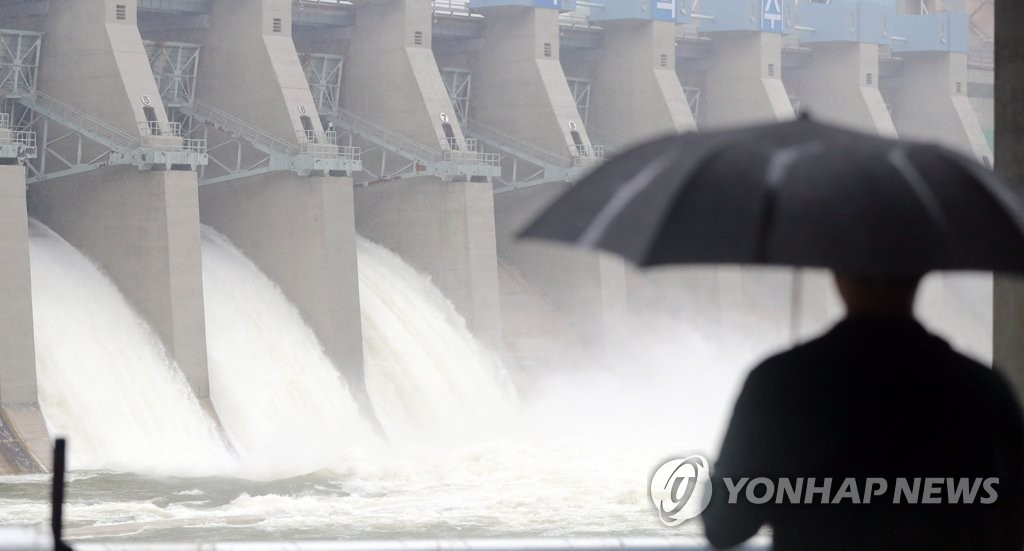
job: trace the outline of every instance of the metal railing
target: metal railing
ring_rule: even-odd
[[[449,15],[453,15],[468,16],[472,15],[469,6],[469,0],[432,0],[432,10],[436,13],[441,13]]]
[[[296,155],[301,153],[299,145],[292,144],[254,126],[241,119],[213,106],[200,101],[192,97],[187,105],[179,108],[188,114],[226,132],[244,140],[266,153],[275,153],[285,155]]]
[[[0,158],[31,159],[36,157],[37,153],[35,132],[18,130],[12,130],[7,127],[0,127]]]
[[[328,130],[321,133],[315,130],[300,130],[296,133],[300,143],[300,154],[310,156],[317,159],[338,159],[361,160],[361,148],[353,146],[338,146],[338,133],[332,130]]]
[[[509,135],[501,131],[483,124],[471,119],[466,123],[466,127],[473,136],[496,147],[540,166],[568,167],[574,163],[568,156],[563,157],[556,155],[529,142]]]
[[[364,136],[375,142],[410,159],[418,161],[440,161],[444,159],[440,149],[435,150],[387,128],[343,109],[339,109],[333,118],[341,126],[356,134]]]
[[[181,123],[172,121],[139,121],[138,126],[142,135],[141,143],[142,147],[148,148],[160,151],[179,151],[189,153],[206,154],[206,139],[183,137]]]
[[[456,138],[446,138],[440,142],[443,148],[443,156],[444,160],[461,164],[490,167],[500,167],[500,163],[501,155],[494,153],[487,153],[479,151],[479,144],[477,139],[471,138],[460,139]]]
[[[574,150],[576,154],[573,158],[574,166],[584,166],[591,163],[603,161],[605,151],[603,145],[575,145]]]
[[[994,49],[990,46],[988,47],[983,47],[971,48],[969,54],[968,59],[970,66],[985,68],[993,68],[995,64],[994,53]]]
[[[18,97],[17,101],[47,121],[52,121],[83,137],[95,142],[109,150],[108,164],[132,164],[145,171],[159,165],[169,168],[175,165],[189,165],[193,167],[205,165],[208,159],[205,140],[195,139],[185,139],[180,136],[180,124],[162,121],[142,121],[137,123],[138,133],[132,136],[55,98],[33,89],[28,94]],[[88,162],[82,158],[82,148],[79,142],[77,164],[71,163],[66,172],[70,174],[99,167],[95,160]],[[17,136],[30,150],[34,154],[37,150],[34,137],[22,133]],[[43,142],[42,151],[44,162],[51,143]],[[46,177],[39,172],[36,177]]]
[[[46,117],[120,153],[128,154],[139,145],[139,138],[131,136],[112,126],[50,96],[33,89],[30,94],[20,97],[19,102]]]

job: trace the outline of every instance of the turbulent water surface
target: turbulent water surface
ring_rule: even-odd
[[[707,398],[728,385],[695,376],[715,354],[696,336],[690,342],[700,348],[688,369],[661,369],[658,362],[678,360],[647,327],[638,349],[621,353],[643,364],[613,369],[592,365],[565,366],[537,375],[528,395],[517,394],[503,360],[472,336],[461,316],[430,281],[387,250],[362,239],[358,243],[367,387],[378,425],[360,417],[347,384],[282,291],[224,237],[203,229],[204,290],[212,399],[227,434],[219,437],[153,333],[97,268],[56,235],[34,223],[31,250],[42,407],[53,432],[70,435],[74,471],[68,490],[67,520],[71,539],[130,540],[227,540],[677,534],[663,531],[647,501],[647,476],[662,459],[711,444],[715,437],[705,429],[724,414],[721,407],[707,409]],[[47,520],[47,477],[0,477],[0,524],[33,524]],[[682,422],[666,431],[663,415],[670,402]]]
[[[157,541],[412,538],[523,536],[682,535],[700,527],[663,528],[647,499],[648,475],[665,460],[685,453],[715,450],[734,393],[746,369],[764,352],[786,344],[785,337],[752,342],[781,322],[758,310],[731,322],[710,316],[647,315],[614,331],[604,364],[560,365],[530,371],[528,390],[514,391],[507,364],[470,334],[463,319],[428,278],[385,249],[364,240],[358,242],[366,382],[376,421],[359,416],[351,391],[285,294],[225,238],[207,229],[203,234],[204,289],[212,398],[227,435],[220,438],[152,332],[100,271],[67,243],[38,224],[32,224],[31,253],[41,405],[53,432],[70,435],[73,465],[66,512],[70,539]],[[48,519],[46,476],[0,477],[0,524],[38,524]]]

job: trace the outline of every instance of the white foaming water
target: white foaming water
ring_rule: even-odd
[[[646,316],[622,330],[624,343],[611,343],[612,366],[556,366],[532,373],[532,392],[520,400],[512,390],[500,362],[474,339],[452,307],[429,281],[388,251],[360,240],[359,254],[367,378],[373,404],[393,445],[372,446],[367,457],[342,458],[316,473],[275,480],[225,478],[157,479],[115,473],[77,474],[70,490],[66,519],[82,538],[99,525],[127,523],[129,532],[100,539],[179,541],[537,536],[677,535],[699,531],[697,523],[681,530],[662,527],[647,498],[647,476],[667,458],[715,448],[738,381],[761,350],[750,347],[746,334],[730,333],[696,319],[692,324]],[[222,354],[234,362],[223,375],[237,394],[235,413],[214,393],[226,426],[236,413],[243,428],[261,438],[262,431],[304,430],[320,422],[319,429],[338,436],[342,423],[325,421],[299,403],[277,404],[273,395],[290,383],[286,374],[312,366],[333,373],[317,353],[275,364],[266,360],[275,339],[290,350],[319,350],[313,338],[275,287],[224,240],[207,231],[204,237],[205,285],[208,317],[212,377],[216,380]],[[27,524],[45,519],[45,478],[0,477],[0,523]],[[274,448],[264,452],[283,465],[293,465],[318,452],[302,451],[295,435],[283,434],[260,445]],[[342,451],[352,447],[350,437],[316,435]],[[320,401],[325,386],[301,390],[302,401]],[[435,446],[438,440],[451,445],[448,431],[461,431],[458,445]],[[225,335],[237,338],[235,348],[221,348]],[[225,523],[229,518],[251,519],[241,526]],[[165,522],[173,519],[188,520],[189,526]],[[296,343],[291,332],[308,335]],[[144,531],[133,523],[153,523]]]
[[[426,275],[419,273],[390,251],[360,237],[357,242],[366,386],[377,416],[383,428],[392,439],[401,442],[459,438],[490,431],[507,421],[516,409],[516,396],[506,370],[499,359],[476,340],[466,326],[465,321]]]
[[[222,422],[246,463],[260,463],[280,474],[294,474],[339,464],[347,457],[372,441],[372,433],[359,415],[358,409],[345,381],[325,354],[317,338],[279,288],[224,237],[205,226],[202,231],[203,277],[211,395]]]
[[[212,422],[206,417],[179,370],[167,356],[157,336],[130,306],[111,281],[78,251],[39,222],[31,221],[29,230],[36,359],[40,405],[52,432],[69,437],[72,467],[183,474],[204,474],[222,471],[230,458]]]

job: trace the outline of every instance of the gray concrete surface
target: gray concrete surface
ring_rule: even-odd
[[[341,94],[342,107],[430,148],[440,150],[445,136],[440,115],[447,114],[455,137],[460,140],[464,138],[432,51],[432,28],[433,16],[430,3],[419,0],[386,0],[382,2],[359,1],[350,45],[345,55]]]
[[[351,178],[336,177],[303,177],[284,171],[252,176],[200,188],[201,220],[228,237],[272,280],[278,284],[315,333],[335,367],[342,371],[366,410],[362,365],[362,349]],[[323,128],[291,35],[291,2],[287,0],[231,1],[214,2],[210,14],[210,24],[202,43],[196,96],[287,142],[298,143],[303,114],[307,115],[318,138],[323,138]],[[280,31],[275,30],[274,19],[280,19]]]
[[[202,41],[195,97],[206,103],[221,109],[278,138],[293,143],[299,143],[297,132],[303,130],[301,119],[304,110],[319,137],[323,136],[323,129],[291,36],[292,26],[292,3],[288,0],[219,0],[211,4],[208,27]],[[280,19],[280,32],[274,32],[274,19]]]
[[[206,356],[197,184],[195,172],[141,172],[133,167],[110,167],[79,175],[36,183],[29,188],[29,213],[57,233],[98,265],[151,326],[186,377],[195,394],[201,399],[209,396]]]
[[[879,89],[879,47],[875,44],[848,42],[814,43],[812,62],[805,72],[799,92],[801,107],[817,119],[862,131],[890,137],[896,137],[896,129]]]
[[[512,6],[479,10],[486,16],[480,48],[473,66],[473,93],[469,106],[474,120],[545,149],[554,155],[568,159],[574,149],[569,124],[575,122],[584,145],[591,146],[591,141],[582,123],[560,61],[558,11],[553,9]]]
[[[642,141],[660,134],[696,130],[696,123],[676,73],[675,24],[662,21],[624,20],[602,22],[605,32],[603,44],[590,76],[591,84],[588,125],[605,133],[614,133],[617,142],[624,145]]]
[[[702,93],[702,106],[698,124],[703,130],[749,124],[780,121],[794,117],[792,105],[782,80],[781,34],[743,31],[713,33],[713,49],[705,79],[706,85]]]
[[[148,99],[159,121],[167,121],[167,116],[156,85],[137,25],[137,0],[53,0],[43,25],[44,36],[38,76],[38,88],[45,93],[73,106],[131,136],[140,135],[138,121],[146,121],[144,97]],[[116,4],[125,6],[125,20],[117,20],[115,13]]]
[[[968,77],[966,53],[918,52],[902,54],[904,71],[901,85],[895,88],[891,99],[894,109],[894,121],[897,131],[902,138],[938,142],[974,158],[991,168],[993,161],[993,155],[976,114],[967,95]]]
[[[0,258],[4,259],[0,267],[0,348],[3,352],[0,364],[0,405],[29,405],[37,402],[30,272],[28,241],[26,199],[25,167],[18,165],[0,165]]]
[[[464,317],[472,331],[493,347],[502,345],[497,267],[494,197],[490,183],[472,182],[444,182],[434,177],[422,177],[381,183],[357,188],[355,192],[356,229],[361,235],[393,251],[415,268],[430,275],[433,281]]]
[[[37,404],[24,404],[20,405],[0,405],[0,475],[35,473],[47,472],[51,470],[52,456],[52,445],[45,421]]]
[[[36,380],[26,202],[25,169],[22,165],[0,165],[0,258],[4,259],[0,267],[0,348],[3,352],[0,362],[0,475],[43,471],[49,460],[49,438],[38,407]]]
[[[200,217],[202,221],[227,237],[271,279],[280,286],[286,297],[295,305],[314,332],[334,365],[343,372],[350,386],[363,392],[362,350],[354,224],[352,183],[349,178],[327,177],[305,178],[286,173],[271,173],[235,181],[201,187],[199,194]]]
[[[569,186],[564,183],[551,183],[495,195],[495,207],[498,247],[501,255],[525,274],[526,279],[552,302],[595,358],[601,357],[611,334],[618,322],[623,319],[626,307],[626,270],[623,261],[616,257],[556,244],[517,240],[515,236],[527,224],[551,201]]]

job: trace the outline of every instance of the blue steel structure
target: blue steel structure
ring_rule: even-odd
[[[576,10],[576,0],[470,0],[469,7],[472,9],[513,6],[521,6],[539,8],[550,8],[565,12]]]
[[[797,22],[796,29],[802,43],[834,42],[857,42],[883,45],[889,44],[891,30],[896,13],[893,2],[865,0],[833,0],[829,3],[802,3],[796,16]]]
[[[792,15],[796,6],[795,0],[703,0],[693,7],[688,15],[699,22],[699,32],[732,32],[741,31],[789,34],[793,32],[794,22]]]
[[[970,48],[969,41],[969,15],[965,12],[941,12],[932,14],[916,15],[900,15],[895,18],[893,27],[892,48],[893,52],[945,52],[968,53]]]
[[[596,3],[590,7],[588,19],[593,22],[597,22],[605,20],[650,20],[674,22],[685,22],[687,18],[679,16],[681,12],[685,13],[685,0],[645,0],[625,2],[612,0]]]

